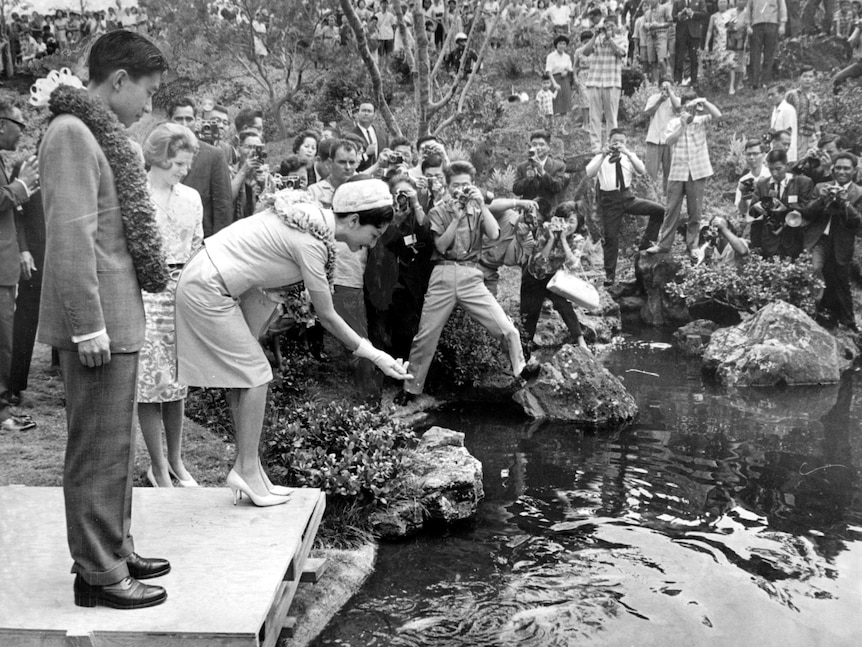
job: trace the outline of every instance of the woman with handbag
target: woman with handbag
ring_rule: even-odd
[[[520,292],[520,314],[525,336],[526,355],[529,356],[544,301],[548,298],[562,318],[575,342],[583,349],[590,352],[583,335],[578,317],[570,300],[548,289],[549,284],[558,272],[569,273],[581,273],[581,254],[589,243],[585,220],[581,214],[577,203],[570,201],[559,205],[555,210],[552,218],[540,224],[535,230],[536,246],[522,273]]]

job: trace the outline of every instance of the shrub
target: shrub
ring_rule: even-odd
[[[267,446],[271,468],[276,479],[294,486],[317,487],[329,494],[347,497],[357,497],[366,502],[379,501],[383,503],[393,487],[392,480],[401,470],[407,459],[408,450],[414,445],[415,437],[404,421],[392,419],[387,413],[373,411],[363,406],[349,406],[346,402],[288,401],[288,406],[279,406],[269,431]]]
[[[448,387],[472,386],[483,374],[504,371],[508,369],[508,361],[503,359],[500,348],[500,344],[486,329],[476,322],[462,308],[456,307],[443,330],[437,349],[436,355],[438,375]]]
[[[226,389],[216,388],[199,388],[191,387],[185,402],[185,416],[225,440],[233,438],[233,425],[226,397]]]
[[[658,86],[650,81],[645,80],[636,87],[631,94],[623,94],[620,99],[620,121],[633,126],[648,125],[648,119],[644,113],[647,101],[650,96],[659,92]]]
[[[674,296],[684,298],[689,306],[710,302],[723,304],[742,312],[753,313],[769,303],[781,300],[798,307],[811,316],[816,312],[815,295],[823,286],[822,281],[814,277],[810,254],[804,254],[794,261],[776,258],[765,259],[753,253],[740,271],[730,266],[712,266],[705,264],[683,268],[678,275],[681,279],[681,283],[673,283],[666,286],[667,291]]]
[[[723,160],[723,166],[727,177],[729,181],[734,182],[746,172],[747,166],[744,154],[744,150],[746,139],[745,135],[738,136],[735,132],[729,141],[729,148]]]

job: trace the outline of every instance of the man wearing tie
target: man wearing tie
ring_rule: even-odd
[[[696,86],[698,77],[698,53],[703,32],[703,26],[708,17],[704,0],[675,0],[672,15],[676,24],[676,50],[674,70],[674,77],[677,84],[682,82],[687,54],[690,67],[690,78],[692,86]]]
[[[378,131],[373,124],[375,113],[375,107],[369,102],[362,102],[355,115],[356,125],[352,132],[362,137],[365,143],[365,148],[362,152],[362,159],[356,171],[362,172],[376,163],[380,151],[388,147],[388,138],[385,132]]]
[[[606,285],[614,284],[619,248],[619,234],[623,215],[649,216],[649,221],[643,235],[639,248],[646,249],[656,240],[663,220],[665,208],[658,203],[636,197],[631,189],[633,175],[642,176],[646,171],[645,166],[638,156],[626,147],[626,135],[621,129],[615,129],[610,132],[609,149],[596,155],[586,166],[586,173],[589,178],[598,177],[598,205],[603,227],[604,239],[603,244]]]

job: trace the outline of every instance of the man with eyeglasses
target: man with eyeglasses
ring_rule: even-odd
[[[747,216],[751,201],[754,195],[754,187],[758,180],[771,177],[769,169],[764,163],[763,145],[760,139],[750,139],[745,142],[744,157],[748,170],[738,181],[734,201],[740,215]]]
[[[191,168],[182,183],[195,189],[200,194],[203,205],[203,224],[204,236],[208,237],[233,222],[233,210],[231,194],[231,181],[229,168],[226,161],[218,148],[204,141],[199,138],[199,149],[194,158]],[[194,130],[199,136],[201,129],[196,119],[196,109],[194,101],[189,97],[178,99],[169,109],[168,114],[171,121]]]
[[[224,155],[228,165],[235,164],[234,149],[229,142],[230,130],[230,121],[228,115],[228,109],[222,105],[213,103],[211,100],[206,100],[203,105],[202,114],[203,120],[217,125],[219,132],[219,142],[218,147]]]
[[[18,207],[29,200],[31,194],[39,189],[39,171],[35,155],[30,157],[21,164],[16,178],[10,182],[5,165],[0,162],[0,395],[0,429],[7,431],[17,431],[34,426],[30,422],[12,417],[8,410],[12,353],[16,290],[23,266],[26,273],[36,270],[32,256],[28,253],[20,254],[15,219]],[[26,128],[20,109],[4,99],[0,99],[0,150],[14,151],[22,134]]]

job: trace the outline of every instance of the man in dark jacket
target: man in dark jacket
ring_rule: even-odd
[[[538,202],[540,211],[545,218],[549,217],[551,211],[560,202],[567,183],[567,178],[565,174],[565,163],[550,156],[550,150],[551,134],[546,131],[536,131],[531,134],[530,138],[529,159],[517,166],[516,179],[513,185],[513,192],[519,197],[526,200],[534,200]]]

